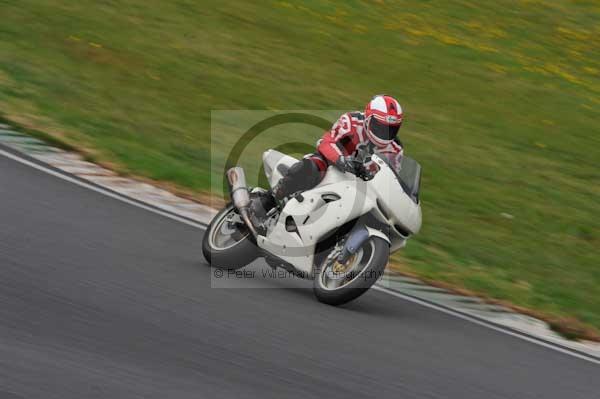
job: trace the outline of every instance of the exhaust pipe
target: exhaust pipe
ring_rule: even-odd
[[[226,174],[229,184],[230,194],[233,204],[240,214],[243,220],[255,238],[256,238],[258,234],[250,219],[249,212],[249,207],[251,203],[249,193],[246,182],[245,174],[243,168],[237,166],[228,170]]]

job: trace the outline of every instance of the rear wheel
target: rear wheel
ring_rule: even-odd
[[[258,257],[258,249],[249,230],[237,212],[233,205],[229,204],[216,215],[211,222],[208,227],[203,238],[203,243],[202,247],[204,256],[211,266],[218,268],[231,270],[238,269],[250,263]]]
[[[338,253],[334,248],[316,268],[313,284],[314,293],[319,301],[332,305],[341,305],[357,298],[369,289],[383,274],[389,258],[389,246],[386,241],[378,237],[370,237],[356,253],[344,264],[337,262]]]

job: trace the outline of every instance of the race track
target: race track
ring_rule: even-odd
[[[591,399],[600,397],[599,366],[374,290],[345,307],[334,308],[316,302],[310,289],[211,289],[211,271],[201,256],[201,230],[102,195],[0,156],[0,399],[9,398],[161,398],[354,398],[358,397],[492,399],[498,398]],[[282,282],[265,278],[262,285],[278,287]],[[297,286],[310,287],[310,282],[296,282]]]

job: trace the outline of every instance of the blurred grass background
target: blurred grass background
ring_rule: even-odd
[[[424,166],[423,188],[424,229],[397,259],[404,271],[539,311],[556,320],[574,318],[586,325],[600,329],[600,3],[596,0],[514,0],[492,1],[459,0],[347,1],[265,2],[172,0],[45,0],[0,0],[0,111],[5,117],[48,133],[123,172],[169,182],[189,190],[208,191],[211,187],[211,171],[210,111],[217,109],[360,109],[373,94],[384,92],[398,97],[407,112],[402,134],[407,152]]]

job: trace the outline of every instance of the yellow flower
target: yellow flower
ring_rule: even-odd
[[[355,24],[353,27],[353,31],[359,33],[364,33],[368,32],[368,28],[364,25],[360,24]]]
[[[288,8],[293,8],[295,7],[291,4],[287,2],[281,1],[277,3],[278,6]]]
[[[497,64],[490,63],[486,64],[486,66],[493,71],[502,74],[506,74],[507,70],[508,69],[504,66]]]

